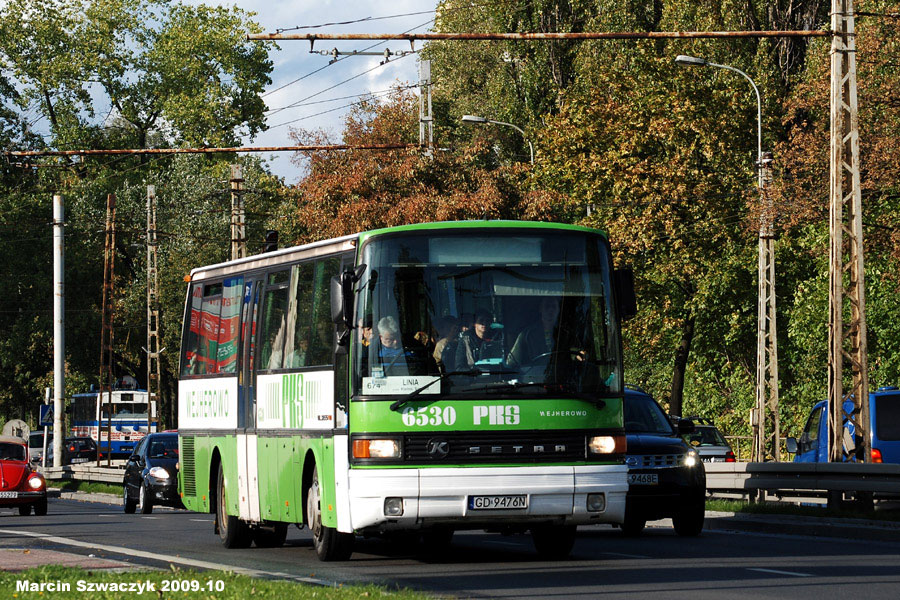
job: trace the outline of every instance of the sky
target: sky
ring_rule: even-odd
[[[350,56],[327,67],[331,57],[310,53],[310,44],[304,40],[277,42],[281,49],[269,51],[274,67],[271,77],[273,82],[263,95],[268,108],[267,123],[269,129],[243,141],[248,146],[282,146],[295,144],[288,135],[291,127],[329,130],[334,140],[338,139],[349,104],[359,101],[361,95],[386,91],[398,83],[413,84],[418,81],[417,54],[394,58],[381,67],[383,56]],[[199,0],[181,0],[186,4],[200,4],[230,6],[257,13],[254,18],[267,33],[299,27],[294,33],[381,33],[426,32],[432,25],[436,0],[395,0],[391,2],[378,2],[371,0],[239,0],[235,1]],[[331,41],[315,43],[314,50],[361,51],[372,45],[371,52],[410,50],[410,43],[401,41],[368,42]],[[292,152],[265,154],[274,173],[290,184],[296,183],[301,175],[300,169],[290,162]],[[367,19],[353,24],[327,24]],[[315,25],[327,25],[323,27],[308,28]]]

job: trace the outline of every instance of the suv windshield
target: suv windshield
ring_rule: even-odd
[[[674,431],[666,415],[659,406],[651,397],[640,394],[626,394],[624,404],[624,416],[626,433],[643,433],[663,435],[673,435]]]
[[[587,232],[558,232],[524,229],[468,229],[463,231],[433,230],[427,234],[400,234],[374,238],[363,247],[361,262],[367,265],[358,287],[357,328],[353,337],[354,395],[383,396],[408,394],[428,385],[421,395],[438,394],[460,397],[483,396],[488,393],[541,397],[550,394],[616,395],[621,393],[620,349],[611,295],[609,258],[604,238]]]

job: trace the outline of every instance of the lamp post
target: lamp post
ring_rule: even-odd
[[[771,458],[778,462],[780,458],[780,425],[778,401],[778,369],[775,301],[774,230],[773,202],[766,192],[772,177],[771,165],[773,161],[771,153],[762,151],[761,100],[759,91],[753,80],[744,72],[731,66],[714,63],[702,58],[684,55],[675,57],[675,63],[682,66],[694,66],[722,68],[738,73],[750,83],[756,96],[757,106],[757,159],[758,183],[761,210],[759,232],[757,356],[756,389],[756,406],[751,412],[751,423],[754,433],[753,461],[765,461],[767,457],[766,440],[771,439]],[[771,414],[772,428],[771,436],[766,436],[767,413]]]
[[[493,124],[511,127],[521,133],[528,145],[530,150],[530,164],[534,165],[534,154],[533,145],[527,137],[524,130],[517,126],[510,123],[502,122],[475,115],[462,115],[461,120],[466,123],[477,124]]]

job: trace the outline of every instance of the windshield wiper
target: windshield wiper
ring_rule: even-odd
[[[395,411],[430,387],[436,383],[441,382],[449,377],[457,375],[479,375],[482,371],[471,369],[469,370],[463,370],[453,371],[445,373],[397,400],[390,405],[390,410]]]

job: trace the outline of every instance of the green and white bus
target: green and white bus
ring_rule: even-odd
[[[530,531],[540,554],[563,557],[572,549],[577,525],[623,522],[627,491],[620,322],[633,311],[633,286],[629,271],[613,271],[607,236],[597,230],[560,224],[500,221],[468,221],[412,225],[377,230],[268,253],[192,270],[187,293],[179,381],[180,492],[187,509],[216,514],[215,529],[226,547],[281,545],[289,524],[308,525],[321,560],[344,560],[351,556],[355,536],[403,531],[419,532],[429,545],[448,544],[455,530]]]

